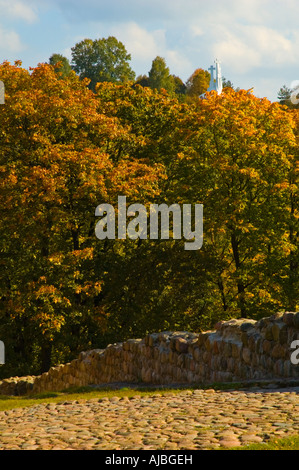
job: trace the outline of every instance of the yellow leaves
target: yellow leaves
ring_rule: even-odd
[[[252,262],[255,263],[261,264],[265,261],[266,257],[265,253],[258,253],[252,258]]]
[[[49,259],[50,263],[52,263],[54,265],[60,266],[62,264],[64,257],[61,253],[58,253],[50,255],[48,259]]]
[[[38,297],[44,295],[56,295],[54,294],[58,291],[57,290],[53,285],[43,285],[37,290],[36,295]],[[40,278],[43,279],[45,278]]]
[[[279,190],[283,190],[290,189],[290,185],[289,185],[288,181],[283,181],[285,182],[281,182],[274,185],[274,190],[281,189]]]
[[[6,65],[0,67],[0,79],[7,81],[8,100],[5,114],[0,114],[1,199],[7,213],[2,232],[5,239],[2,245],[11,257],[9,264],[16,287],[15,297],[24,310],[19,312],[31,319],[33,333],[53,334],[59,330],[64,321],[69,322],[65,330],[69,334],[78,322],[105,330],[110,311],[110,321],[116,321],[112,305],[121,313],[128,307],[127,318],[143,294],[143,289],[152,272],[156,274],[155,283],[164,277],[163,295],[174,294],[177,280],[185,277],[188,288],[204,279],[202,292],[193,295],[217,306],[217,295],[211,295],[220,272],[223,277],[227,298],[236,293],[236,277],[249,284],[247,299],[254,303],[253,294],[257,279],[267,280],[266,268],[271,272],[275,249],[284,270],[292,248],[281,236],[283,223],[287,227],[290,216],[284,196],[297,191],[296,170],[298,151],[292,146],[294,125],[299,136],[299,113],[293,115],[265,100],[260,100],[247,90],[235,91],[227,89],[220,96],[213,92],[193,106],[181,105],[168,97],[142,87],[116,86],[111,83],[100,83],[95,96],[75,76],[62,81],[45,65],[36,68],[31,75],[21,69]],[[138,247],[138,254],[126,242],[97,244],[94,235],[94,209],[100,202],[114,203],[120,194],[146,205],[158,196],[180,203],[199,201],[204,202],[206,251],[198,253],[200,262],[186,260],[186,270],[179,269],[180,260],[168,255],[167,246],[162,257],[157,243],[153,250],[145,244]],[[134,301],[131,306],[124,296],[114,294],[112,289],[129,289],[133,286]],[[193,303],[189,310],[182,309],[183,314],[192,317]],[[142,315],[151,310],[144,299]],[[294,225],[299,212],[295,209],[291,214]],[[102,296],[104,278],[107,295]],[[136,278],[141,284],[134,292]],[[290,168],[292,172],[292,185],[289,184]],[[170,274],[162,273],[164,265]],[[232,250],[232,234],[236,240]],[[176,299],[169,296],[175,307]],[[278,220],[281,213],[286,220]],[[190,269],[192,281],[188,278]]]
[[[258,291],[258,295],[260,299],[264,302],[271,302],[272,298],[272,297],[271,293],[268,290],[261,288]]]
[[[130,195],[135,196],[142,195],[142,198],[156,195],[160,193],[159,183],[162,179],[166,179],[166,176],[164,166],[158,164],[151,166],[136,160],[134,161],[123,160],[115,167],[110,176],[116,195],[119,194],[125,194],[129,197]]]
[[[185,157],[185,156],[183,152],[179,152],[178,154],[177,152],[177,157],[179,160],[183,160]]]
[[[261,180],[259,172],[256,169],[252,168],[242,168],[239,170],[240,174],[242,174],[252,179],[259,181]]]
[[[103,282],[97,281],[95,282],[87,281],[80,285],[76,286],[75,291],[76,294],[82,294],[82,293],[87,297],[93,297],[99,294],[102,290]]]
[[[65,323],[65,318],[61,315],[54,315],[50,313],[41,311],[43,312],[38,312],[35,317],[35,323],[37,323],[40,330],[43,336],[44,335],[53,334],[54,332],[58,332],[62,329],[61,328]],[[51,336],[49,339],[52,340]]]
[[[94,256],[94,248],[92,247],[88,247],[80,250],[75,250],[70,253],[71,256],[75,262],[78,262],[88,260],[92,260]]]
[[[41,285],[34,293],[35,298],[38,299],[42,300],[46,303],[50,302],[52,304],[50,305],[57,304],[62,304],[65,306],[70,306],[70,301],[62,295],[62,294],[59,289],[52,285]]]

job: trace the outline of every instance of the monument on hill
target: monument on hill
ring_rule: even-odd
[[[221,68],[220,63],[216,58],[215,63],[216,67],[212,65],[209,69],[210,75],[211,75],[209,89],[208,87],[208,92],[213,90],[217,92],[219,94],[221,94],[223,87],[222,83]],[[214,71],[215,73],[216,71],[215,76],[214,75]]]
[[[220,62],[216,59],[215,62],[215,66],[211,65],[209,69],[208,69],[210,73],[210,82],[209,87],[206,92],[215,91],[217,92],[217,94],[221,94],[223,89],[223,85],[222,81],[221,70]],[[206,93],[205,93],[199,96],[203,99],[206,97]]]

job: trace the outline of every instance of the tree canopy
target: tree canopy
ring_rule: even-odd
[[[123,83],[134,80],[135,76],[135,72],[131,68],[129,64],[131,56],[127,51],[124,45],[113,36],[95,40],[85,39],[76,44],[72,49],[72,67],[79,75],[81,79],[86,78],[90,79],[90,89],[95,90],[96,83],[106,81],[116,83]]]
[[[49,59],[49,64],[55,66],[55,71],[63,77],[65,77],[71,73],[72,69],[68,59],[64,56],[61,54],[55,53],[54,52]]]
[[[148,83],[151,88],[159,91],[163,88],[170,93],[173,93],[175,88],[174,77],[170,73],[169,67],[167,66],[164,58],[157,56],[152,62],[152,66],[149,72],[148,79]]]
[[[152,62],[151,68],[147,75],[145,74],[135,77],[135,73],[130,66],[131,56],[127,51],[123,43],[119,41],[113,36],[95,40],[89,39],[85,39],[77,43],[71,48],[72,54],[71,64],[68,59],[61,54],[55,53],[49,58],[49,63],[54,66],[57,73],[61,76],[67,76],[72,70],[76,72],[80,78],[89,80],[89,88],[95,92],[97,83],[108,82],[123,84],[130,82],[159,91],[163,89],[167,91],[170,95],[177,97],[180,101],[187,101],[190,103],[206,92],[209,86],[210,78],[210,73],[202,68],[197,68],[185,83],[179,76],[172,74],[163,57],[157,56]],[[224,87],[233,87],[232,83],[223,77],[223,83]],[[59,68],[57,63],[61,63]]]
[[[0,230],[0,337],[5,343],[9,363],[1,367],[1,375],[37,374],[53,365],[75,358],[82,350],[105,347],[109,343],[142,336],[155,331],[188,329],[198,331],[212,328],[217,320],[235,317],[259,318],[279,309],[298,309],[299,285],[298,165],[299,111],[256,97],[248,91],[226,87],[219,96],[214,92],[207,93],[205,99],[183,102],[164,88],[154,89],[129,82],[100,81],[93,92],[88,86],[89,80],[72,73],[61,77],[50,64],[41,64],[29,72],[18,62],[12,65],[5,61],[0,67],[0,78],[5,84],[5,104],[0,115],[0,199],[2,215]],[[204,205],[204,243],[200,250],[184,251],[183,240],[142,239],[98,240],[95,235],[95,208],[103,202],[117,207],[118,195],[125,195],[129,203],[198,204]]]
[[[210,80],[210,73],[207,71],[200,68],[197,68],[189,78],[186,83],[186,87],[188,96],[193,97],[198,97],[206,92],[209,86]]]

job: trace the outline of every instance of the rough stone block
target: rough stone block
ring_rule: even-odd
[[[277,342],[280,342],[280,344],[283,344],[287,342],[287,327],[285,323],[283,322],[276,322],[278,323],[274,323],[272,327],[272,332],[273,340]]]
[[[238,359],[239,359],[241,354],[242,344],[240,343],[232,343],[232,357]]]
[[[250,349],[246,347],[246,348],[243,349],[242,353],[242,357],[244,361],[246,364],[250,364],[251,362],[252,353],[251,353]]]
[[[263,351],[267,354],[269,354],[273,346],[273,342],[265,339],[262,344],[263,348]]]
[[[294,326],[294,319],[295,313],[291,312],[285,312],[283,316],[283,322],[288,326]]]
[[[265,339],[269,340],[270,341],[274,340],[273,339],[272,324],[269,324],[265,329],[264,335]]]
[[[286,348],[285,348],[280,344],[276,343],[278,344],[275,344],[271,352],[271,356],[274,358],[280,358],[285,359],[286,357]]]
[[[299,312],[296,312],[294,315],[293,319],[294,327],[298,329],[299,327]]]
[[[176,351],[179,353],[187,353],[188,351],[188,343],[186,339],[182,338],[177,338],[176,341],[175,345],[176,347]]]

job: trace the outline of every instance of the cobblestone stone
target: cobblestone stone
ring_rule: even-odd
[[[0,450],[72,450],[191,450],[204,450],[222,447],[229,448],[252,443],[266,443],[272,438],[299,434],[299,386],[285,389],[266,390],[262,389],[231,391],[198,390],[143,397],[137,394],[131,399],[125,398],[97,399],[46,404],[0,412]]]

